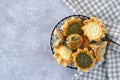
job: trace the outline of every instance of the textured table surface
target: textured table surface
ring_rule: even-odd
[[[59,65],[57,63],[53,58],[52,54],[51,53],[49,39],[50,41],[50,35],[52,30],[57,22],[66,16],[73,14],[73,12],[61,1],[63,0],[0,0],[0,80],[70,80],[76,71]]]

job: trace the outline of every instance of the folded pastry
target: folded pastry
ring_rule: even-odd
[[[55,34],[59,39],[64,40],[64,38],[63,34],[60,30],[56,28],[54,32],[54,36]]]
[[[89,45],[92,50],[93,48],[94,54],[95,52],[96,59],[97,61],[101,61],[101,60],[103,57],[106,51],[106,49],[108,41],[105,41],[103,42],[92,44]]]
[[[53,46],[54,47],[58,48],[58,46],[59,48],[62,42],[62,40],[60,39],[58,39],[54,41]]]

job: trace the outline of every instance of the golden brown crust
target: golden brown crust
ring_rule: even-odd
[[[68,36],[66,40],[66,43],[69,48],[74,50],[81,47],[83,43],[83,41],[82,37],[78,34],[72,34]]]
[[[55,42],[53,43],[53,47],[57,47],[56,48],[60,47],[62,40],[60,39],[59,39],[55,40]]]
[[[82,34],[83,43],[82,48],[84,48],[89,46],[89,40],[87,36],[83,35]]]
[[[60,32],[60,30],[56,28],[54,32],[54,34],[55,34],[62,40],[64,40],[64,37],[62,32]]]
[[[82,33],[81,28],[82,22],[81,24],[81,19],[79,18],[71,17],[70,19],[65,21],[66,22],[62,25],[61,29],[63,30],[63,35],[66,36],[71,35],[67,32],[69,32],[69,29],[71,25],[76,23],[77,24],[79,25],[79,29],[80,29],[78,33]],[[74,32],[71,34],[76,34]],[[78,29],[77,28],[77,30],[78,30]]]
[[[99,20],[94,17],[91,17],[90,20],[85,20],[84,23],[85,24],[82,28],[84,31],[84,35],[86,35],[89,39],[90,41],[95,40],[96,41],[100,41],[100,39],[105,37],[105,34],[104,34],[106,31],[104,27],[104,24]]]
[[[55,52],[53,56],[54,56],[55,59],[57,59],[58,64],[62,64],[63,66],[67,66],[72,63],[72,50],[71,50],[66,46],[61,45],[59,48],[54,48],[54,52]]]
[[[73,55],[73,58],[74,66],[78,68],[78,70],[82,70],[86,72],[88,72],[89,68],[94,68],[94,64],[96,61],[96,60],[93,56],[93,51],[90,50],[89,52],[88,48],[83,48],[85,49],[77,49],[77,53],[76,51]],[[88,67],[84,67],[84,68],[80,66],[79,65],[77,62],[77,57],[80,53],[81,55],[83,53],[87,55],[91,58],[92,62]]]
[[[92,50],[93,48],[96,58],[97,61],[101,61],[101,60],[105,53],[107,45],[108,42],[106,41],[103,42],[98,44],[91,44],[89,45]]]

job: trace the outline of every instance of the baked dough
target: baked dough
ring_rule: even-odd
[[[67,66],[71,64],[72,62],[72,50],[67,47],[67,46],[62,45],[58,48],[54,48],[54,58],[57,59],[58,64],[62,64],[63,66]]]
[[[83,43],[82,48],[88,47],[89,45],[89,40],[87,36],[83,35],[81,35],[83,40]]]
[[[55,34],[59,39],[64,40],[64,38],[63,34],[60,30],[56,28],[54,32],[54,36]]]
[[[95,52],[96,59],[97,61],[101,61],[101,60],[103,57],[106,51],[106,46],[107,48],[108,41],[104,41],[104,42],[97,43],[95,44],[91,44],[89,45],[92,50],[93,48],[94,54]]]
[[[66,43],[69,48],[74,50],[81,47],[83,43],[83,41],[82,37],[78,34],[72,34],[68,36],[66,40]]]
[[[96,60],[93,56],[93,52],[91,49],[89,52],[88,48],[83,48],[85,49],[77,49],[77,53],[76,51],[73,55],[73,58],[74,66],[78,68],[78,70],[84,70],[82,71],[88,72],[89,68],[94,68],[94,64],[96,61]]]
[[[82,34],[82,32],[83,32],[81,28],[83,24],[82,23],[80,18],[71,17],[70,19],[66,20],[65,21],[61,28],[63,31],[63,35],[66,36],[70,35],[71,34]]]
[[[84,35],[86,35],[89,39],[90,41],[95,40],[96,41],[100,41],[100,39],[105,37],[105,34],[104,34],[106,31],[104,27],[104,24],[99,20],[93,17],[91,17],[90,20],[85,20],[84,23],[85,24],[82,28],[84,31]]]

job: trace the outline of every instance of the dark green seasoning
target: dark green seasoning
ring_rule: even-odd
[[[82,33],[81,26],[77,23],[73,23],[73,25],[72,23],[68,29],[68,35],[73,34],[81,34]]]
[[[79,41],[80,39],[79,35],[78,37],[74,36],[72,37],[72,41]]]
[[[79,64],[77,65],[83,68],[88,67],[91,65],[92,61],[91,57],[84,52],[81,53],[77,55],[79,56],[76,57],[76,62]]]

